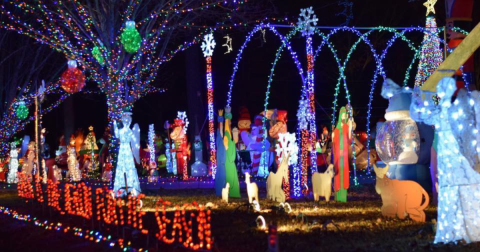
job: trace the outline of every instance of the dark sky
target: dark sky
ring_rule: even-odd
[[[134,109],[134,121],[139,123],[142,131],[146,134],[149,123],[155,123],[156,129],[161,129],[165,120],[173,120],[178,110],[188,110],[187,90],[188,86],[186,76],[195,71],[202,73],[199,77],[205,86],[204,61],[198,45],[193,48],[179,54],[170,62],[163,65],[159,70],[157,85],[168,88],[166,93],[149,95],[136,103]],[[245,51],[236,76],[232,102],[234,121],[238,118],[238,108],[242,105],[248,106],[251,116],[262,111],[268,77],[275,53],[281,44],[275,36],[267,32],[265,44],[260,33],[255,35]],[[422,1],[353,0],[353,18],[349,25],[358,27],[367,26],[392,26],[396,27],[425,26],[425,8]],[[357,48],[347,66],[346,75],[354,110],[358,113],[355,118],[359,129],[364,130],[369,91],[375,67],[372,55],[365,44],[361,43]],[[301,80],[289,54],[285,50],[276,68],[270,96],[270,108],[284,109],[288,111],[289,131],[295,131],[296,113],[301,90]],[[333,95],[338,76],[338,69],[330,51],[324,48],[316,60],[315,73],[318,124],[329,124],[332,111]],[[217,44],[213,58],[213,75],[216,109],[225,105],[228,85],[236,55],[250,28],[245,30],[233,31],[228,33],[233,39],[233,52],[225,55],[225,47],[220,47],[225,41],[222,37],[226,34],[214,33]],[[337,26],[345,22],[345,17],[335,14],[342,11],[343,7],[339,6],[336,1],[276,0],[273,4],[272,16],[296,21],[301,9],[312,5],[319,20],[318,26]],[[90,125],[94,125],[97,137],[102,135],[107,121],[105,99],[103,95],[94,95],[76,94],[67,99],[73,99],[75,119],[75,128],[86,128]],[[413,52],[402,42],[397,42],[390,50],[383,63],[387,74],[398,83],[402,83],[407,68],[413,56]],[[47,140],[54,146],[64,127],[64,109],[63,105],[44,117],[44,123],[50,133]],[[337,50],[342,61],[357,37],[348,33],[337,33],[332,38],[332,42]],[[376,84],[371,122],[375,122],[382,117],[388,103],[379,96],[382,81],[380,77]],[[369,37],[377,52],[381,52],[393,34],[374,32]],[[292,45],[305,69],[305,39],[298,35],[292,39]],[[438,1],[436,8],[438,26],[444,25],[445,13],[443,1]],[[407,36],[417,47],[423,38],[421,33],[413,33]],[[206,107],[206,94],[201,93],[197,101],[197,105]],[[338,105],[342,106],[346,104],[345,94],[342,88]],[[198,115],[197,120],[201,128],[206,115]],[[321,42],[318,35],[313,42],[315,50]],[[291,30],[286,28],[278,28],[282,34],[286,34]],[[411,86],[415,75],[415,68],[411,73]],[[189,64],[192,59],[200,64]],[[198,69],[190,69],[191,65],[196,65]],[[31,125],[26,132],[32,131]],[[330,30],[321,30],[326,34]],[[89,82],[89,87],[95,86]],[[196,118],[190,118],[191,123]]]

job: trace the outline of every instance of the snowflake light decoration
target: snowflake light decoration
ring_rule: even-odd
[[[205,57],[210,57],[213,55],[213,51],[216,45],[215,40],[214,42],[213,34],[211,33],[204,35],[204,40],[201,45],[201,48]]]
[[[186,133],[189,125],[189,121],[188,118],[186,114],[186,111],[178,111],[177,114],[177,118],[178,118],[184,121],[185,125],[184,128],[184,130]]]
[[[298,19],[297,25],[301,27],[302,29],[302,35],[305,36],[309,36],[313,34],[315,27],[317,24],[318,19],[314,13],[313,9],[314,8],[311,7],[302,9],[300,15]]]
[[[294,133],[290,133],[286,132],[288,133],[279,133],[279,138],[276,147],[277,156],[279,156],[279,162],[282,162],[283,157],[283,153],[290,154],[289,161],[289,165],[293,165],[297,164],[298,158],[298,146],[296,143],[296,138]]]

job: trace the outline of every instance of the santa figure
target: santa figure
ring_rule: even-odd
[[[173,145],[171,151],[173,153],[175,153],[175,155],[177,166],[177,175],[183,174],[183,178],[184,180],[188,179],[188,173],[187,166],[190,156],[190,145],[188,142],[185,130],[184,129],[185,124],[183,120],[178,117],[171,126],[173,130],[169,137],[173,140]]]
[[[250,134],[251,130],[251,124],[252,124],[249,111],[248,110],[244,105],[240,109],[240,115],[238,121],[238,126],[239,134],[241,134],[246,131],[246,134]],[[248,147],[246,145],[241,138],[240,138],[238,142],[237,143],[237,149],[240,150],[244,150]]]

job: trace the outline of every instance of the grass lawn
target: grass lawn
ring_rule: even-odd
[[[231,199],[229,204],[224,203],[214,193],[214,189],[196,189],[172,190],[162,189],[145,191],[147,196],[143,201],[144,210],[148,212],[145,221],[149,222],[144,225],[154,225],[153,216],[156,201],[161,198],[180,206],[194,201],[200,204],[212,203],[212,231],[214,239],[214,251],[267,251],[267,232],[258,227],[256,220],[259,215],[263,216],[267,223],[276,223],[278,230],[278,245],[281,251],[447,251],[480,251],[480,243],[464,245],[463,243],[445,245],[433,244],[436,214],[436,206],[431,204],[426,210],[427,223],[416,223],[408,218],[404,220],[384,218],[380,213],[381,201],[372,184],[349,189],[349,202],[343,203],[321,201],[317,203],[313,202],[311,198],[290,201],[292,211],[288,213],[277,206],[280,205],[265,199],[266,190],[260,187],[260,198],[261,212],[255,212],[245,204],[247,200],[246,193],[242,190],[242,199]],[[0,221],[0,249],[9,239],[14,239],[25,246],[30,243],[35,244],[36,239],[31,239],[32,234],[39,241],[64,248],[65,241],[69,241],[67,248],[72,251],[104,251],[93,245],[85,245],[86,241],[75,238],[62,239],[51,237],[48,232],[37,227],[30,227],[27,235],[17,232],[12,233],[4,229],[11,228],[3,218]],[[29,211],[24,202],[16,197],[16,191],[3,189],[0,193],[0,205],[14,208],[18,208]],[[162,251],[183,251],[175,246],[160,246]],[[19,222],[10,218],[7,222]],[[75,246],[79,246],[79,250],[74,250]]]

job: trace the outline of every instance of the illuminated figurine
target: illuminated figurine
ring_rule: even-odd
[[[13,183],[17,183],[18,181],[17,175],[18,169],[18,163],[19,165],[18,158],[18,152],[15,141],[14,143],[13,141],[11,144],[10,156],[9,167],[9,171],[7,177],[7,183],[11,184]]]
[[[131,112],[123,112],[121,119],[122,120],[123,128],[119,129],[115,120],[114,125],[114,129],[115,137],[120,140],[120,146],[118,154],[118,158],[114,183],[114,191],[124,195],[128,192],[135,196],[137,196],[141,191],[137,171],[135,166],[135,162],[140,163],[139,151],[140,145],[140,130],[138,124],[134,125],[133,129],[129,129],[132,121]]]
[[[197,177],[202,176],[206,176],[208,172],[206,164],[203,161],[203,147],[201,139],[199,135],[195,136],[194,146],[195,154],[195,160],[194,164],[192,164],[191,172],[192,176]]]
[[[335,201],[342,202],[347,202],[347,190],[349,187],[350,178],[349,180],[349,163],[348,154],[352,139],[352,121],[348,116],[346,108],[342,107],[340,110],[336,127],[332,135],[333,141],[334,169],[335,167],[334,187],[336,194]]]
[[[86,172],[90,175],[93,175],[98,172],[96,171],[98,167],[98,151],[99,149],[96,142],[96,138],[95,134],[93,130],[93,126],[89,126],[89,132],[85,138],[83,142],[82,150],[83,150],[84,157],[87,162],[88,159],[88,167],[87,165],[88,173],[85,169],[84,172]]]
[[[77,157],[75,149],[75,138],[73,134],[70,139],[70,144],[68,148],[67,149],[67,156],[68,154],[67,162],[68,164],[67,179],[71,179],[72,181],[76,182],[81,180],[81,173],[79,169],[79,164],[77,160]]]
[[[240,135],[241,135],[243,131],[246,134],[250,134],[251,130],[251,123],[250,114],[248,110],[245,106],[241,106],[243,107],[240,107],[240,115],[238,121],[238,127]],[[243,140],[243,139],[240,138],[237,144],[237,149],[240,150],[246,150],[247,147]]]
[[[270,149],[270,142],[265,141],[265,153],[263,150],[264,141],[263,118],[261,115],[257,115],[254,120],[254,124],[252,127],[251,134],[245,131],[241,132],[241,138],[246,146],[247,150],[249,150],[252,162],[252,174],[250,175],[255,175],[259,177],[264,177],[268,176],[268,168],[273,162],[274,156],[269,154],[268,150]],[[268,162],[266,161],[268,156],[271,158],[268,158]]]
[[[389,179],[408,180],[418,182],[427,192],[431,190],[431,180],[429,174],[430,155],[430,151],[433,140],[433,127],[420,122],[416,122],[412,119],[410,111],[410,106],[412,98],[412,92],[410,88],[406,87],[402,88],[390,79],[386,79],[382,86],[381,94],[384,98],[389,100],[389,105],[386,110],[385,117],[386,121],[377,127],[376,142],[376,150],[382,162],[389,165],[389,170],[386,174]]]
[[[22,172],[26,174],[27,176],[32,175],[34,167],[35,159],[36,155],[35,154],[35,147],[36,145],[34,141],[32,141],[28,144],[28,148],[25,154],[23,163],[22,168]]]
[[[240,192],[239,181],[235,162],[236,156],[236,147],[235,143],[232,138],[231,127],[231,122],[232,116],[230,107],[225,107],[225,130],[223,142],[226,150],[226,160],[225,164],[226,174],[226,182],[230,185],[229,192],[229,197],[236,198],[240,198]]]
[[[171,132],[170,137],[174,142],[172,147],[171,152],[177,154],[174,156],[176,159],[177,171],[177,175],[181,176],[184,180],[188,179],[188,172],[187,165],[190,158],[190,144],[188,143],[187,136],[185,130],[185,124],[184,120],[180,118],[176,118],[173,125],[171,126],[173,129],[172,134]]]
[[[478,147],[472,145],[477,145],[477,140],[472,137],[478,134],[478,125],[464,125],[468,118],[476,114],[472,110],[480,100],[476,91],[472,92],[471,96],[465,91],[459,93],[457,99],[452,104],[452,97],[457,88],[454,78],[445,77],[436,85],[437,95],[440,99],[439,105],[434,105],[430,96],[419,88],[415,88],[412,98],[410,113],[413,119],[417,121],[422,121],[429,125],[434,125],[438,136],[437,151],[438,186],[438,216],[434,243],[446,243],[464,240],[470,242],[480,241],[480,226],[478,222],[480,218],[479,206],[480,198],[480,175],[471,162],[473,157],[466,158],[470,153],[466,150],[470,147],[474,155],[478,155]],[[461,136],[472,135],[466,138]]]

